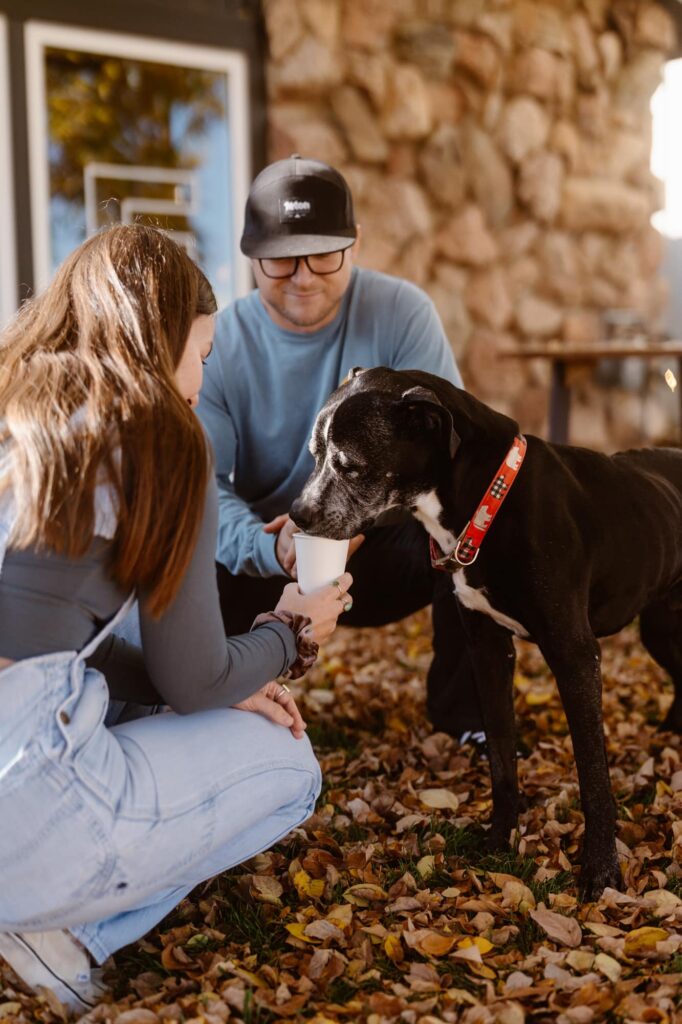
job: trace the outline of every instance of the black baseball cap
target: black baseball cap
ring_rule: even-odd
[[[271,164],[256,177],[249,192],[245,212],[245,224],[240,246],[246,256],[257,258],[297,256],[336,251],[351,246],[357,237],[351,193],[343,176],[332,167],[319,161],[302,159],[297,153],[288,158]]]

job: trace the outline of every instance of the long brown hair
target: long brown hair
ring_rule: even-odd
[[[18,511],[10,538],[12,547],[44,546],[71,557],[83,556],[92,541],[95,524],[95,487],[102,482],[113,486],[118,508],[118,525],[112,552],[112,576],[126,589],[143,588],[149,592],[148,609],[158,616],[173,600],[193,551],[202,514],[210,465],[201,425],[173,381],[193,319],[216,312],[216,301],[207,279],[182,249],[161,231],[142,225],[117,226],[89,238],[64,261],[45,293],[25,303],[0,337],[0,445],[5,469],[0,475],[0,493],[10,487]]]

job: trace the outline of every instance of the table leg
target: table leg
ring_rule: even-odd
[[[563,361],[556,359],[552,361],[552,372],[549,413],[549,440],[554,443],[564,444],[568,442],[570,402],[570,388],[566,381],[566,365]]]

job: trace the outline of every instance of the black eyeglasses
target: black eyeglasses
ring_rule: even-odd
[[[258,262],[263,273],[267,277],[273,279],[281,279],[293,276],[297,271],[300,261],[304,262],[311,273],[315,275],[322,276],[333,274],[339,271],[343,265],[345,256],[345,249],[338,251],[294,257],[268,258],[259,258]]]

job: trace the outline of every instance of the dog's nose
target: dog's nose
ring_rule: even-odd
[[[301,530],[305,531],[312,524],[313,518],[312,511],[298,498],[293,502],[289,513],[290,517]]]

